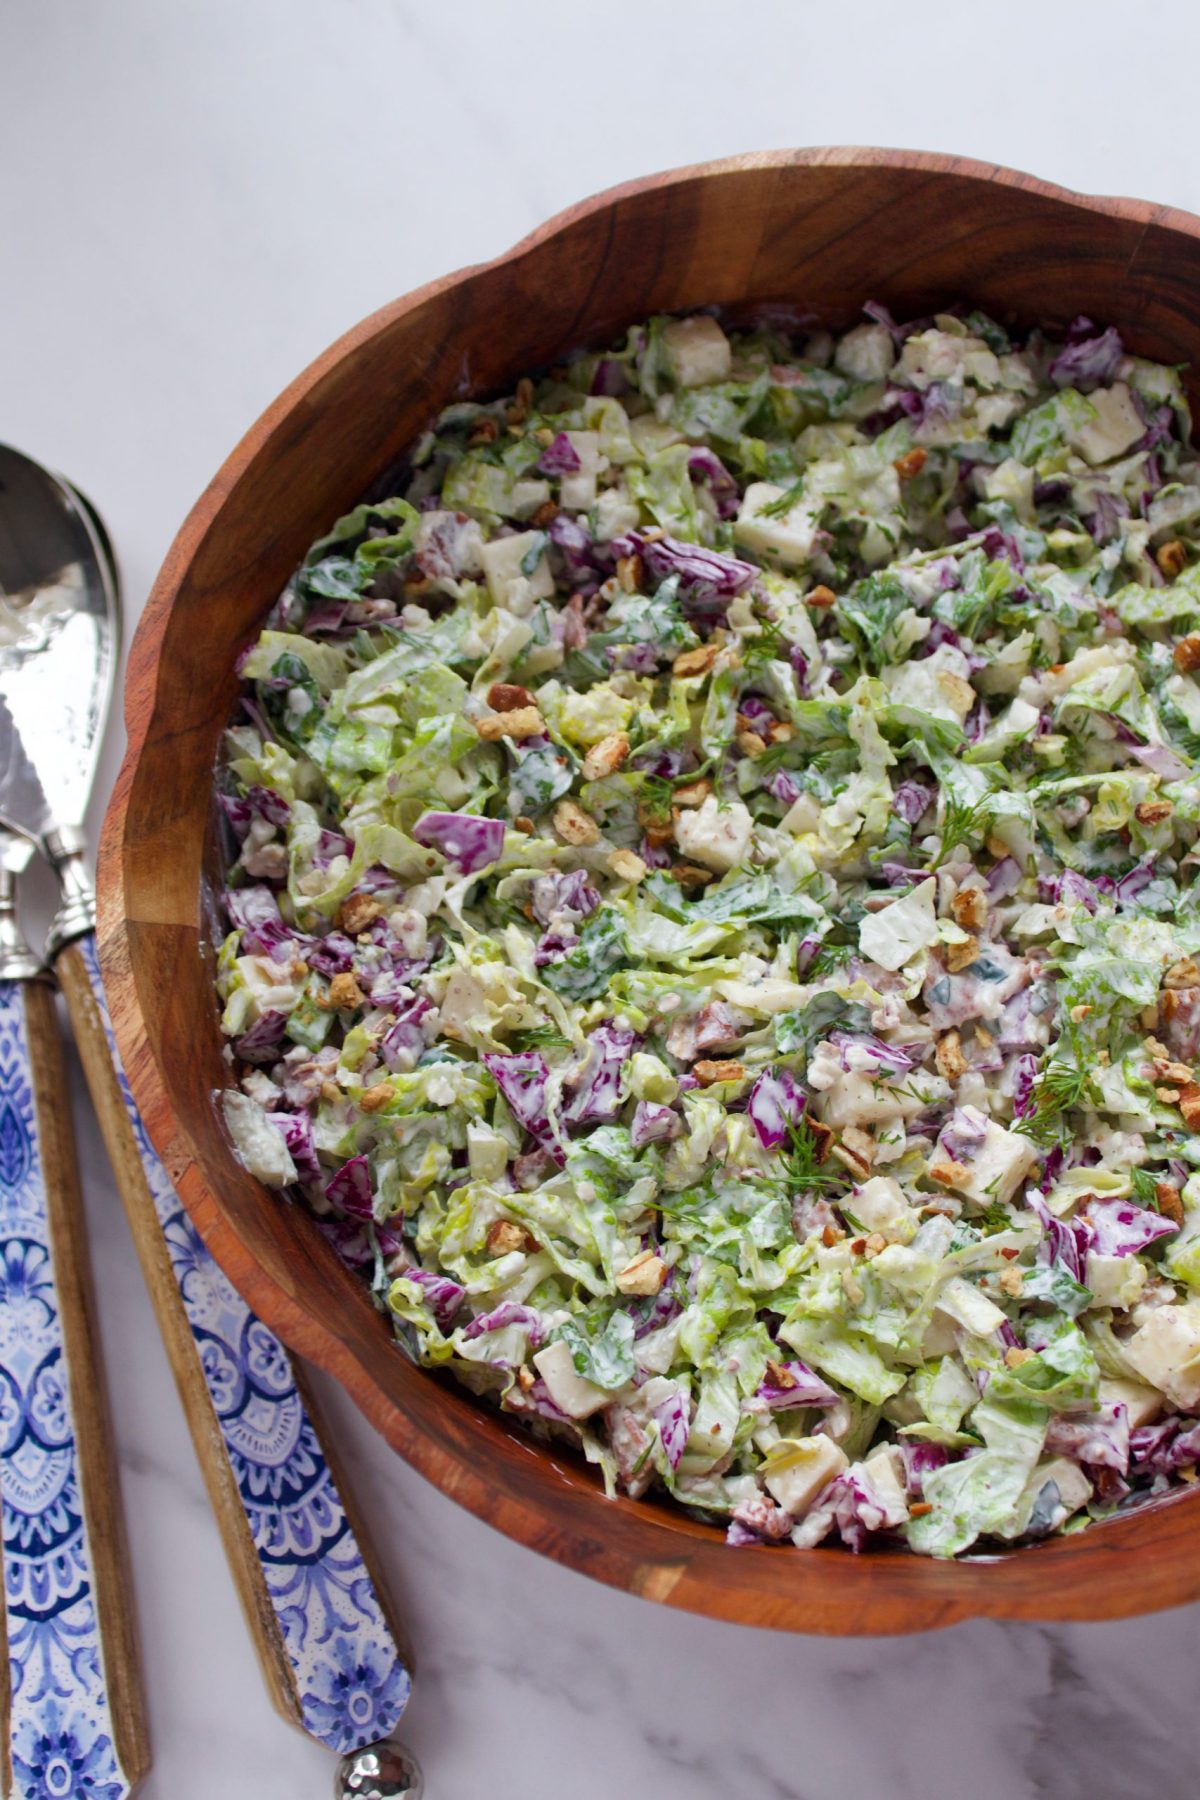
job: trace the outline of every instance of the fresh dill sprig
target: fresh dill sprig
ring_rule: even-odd
[[[845,1187],[850,1178],[847,1172],[838,1165],[821,1158],[818,1153],[818,1141],[806,1121],[788,1122],[788,1147],[782,1152],[781,1161],[788,1187],[795,1189],[829,1189]]]
[[[1019,1122],[1018,1129],[1041,1145],[1052,1145],[1068,1136],[1067,1114],[1078,1108],[1096,1106],[1100,1100],[1091,1070],[1082,1063],[1060,1059],[1050,1062],[1037,1078],[1033,1092],[1034,1112]]]
[[[1155,1211],[1159,1210],[1157,1191],[1158,1183],[1156,1177],[1151,1171],[1136,1167],[1130,1170],[1132,1198],[1138,1205]]]
[[[778,495],[759,510],[758,517],[773,519],[782,517],[803,497],[804,479],[802,475]]]
[[[513,1033],[510,1042],[513,1049],[519,1051],[568,1048],[571,1042],[563,1033],[552,1026],[526,1028]]]
[[[786,655],[787,649],[781,625],[773,620],[759,621],[761,629],[753,636],[747,637],[740,642],[743,665],[749,672]]]
[[[987,828],[991,809],[988,795],[975,802],[965,802],[951,795],[945,795],[943,817],[938,833],[942,843],[933,867],[938,868],[955,848],[968,845],[975,839],[982,837]]]

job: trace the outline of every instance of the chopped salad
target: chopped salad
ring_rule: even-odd
[[[1200,1452],[1200,476],[1180,372],[1131,354],[1113,326],[1021,335],[963,308],[904,325],[876,304],[845,334],[726,331],[714,316],[658,317],[491,402],[450,405],[394,482],[315,542],[239,669],[245,686],[219,774],[232,858],[218,981],[233,1076],[224,1115],[246,1166],[309,1206],[341,1256],[362,1271],[408,1352],[596,1464],[610,1493],[664,1492],[744,1545],[894,1542],[939,1558],[1079,1529],[1195,1475]]]

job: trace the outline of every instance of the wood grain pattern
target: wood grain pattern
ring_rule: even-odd
[[[22,987],[46,1202],[46,1214],[75,1436],[78,1474],[92,1571],[93,1591],[117,1761],[134,1790],[151,1766],[151,1755],[134,1612],[134,1601],[108,1394],[99,1349],[89,1255],[79,1184],[64,1059],[53,990],[47,982],[33,980]]]
[[[304,1729],[291,1666],[267,1590],[245,1511],[200,1366],[198,1350],[181,1298],[164,1236],[117,1079],[86,965],[77,945],[68,945],[56,959],[55,973],[64,996],[93,1103],[202,1472],[238,1594],[274,1708],[289,1722]]]
[[[792,318],[844,326],[870,296],[908,317],[960,296],[1007,320],[1064,324],[1079,311],[1120,324],[1132,348],[1163,361],[1192,363],[1191,400],[1200,401],[1200,221],[1170,208],[1074,195],[1014,172],[941,156],[838,148],[752,156],[632,183],[562,214],[495,263],[461,272],[388,306],[347,334],[293,383],[243,440],[196,506],[169,552],[135,641],[127,685],[128,753],[107,819],[101,861],[101,935],[106,979],[123,1058],[148,1127],[201,1232],[250,1303],[287,1341],[340,1378],[391,1444],[451,1496],[521,1541],[601,1579],[677,1606],[749,1623],[815,1632],[889,1632],[948,1624],[972,1614],[1033,1618],[1115,1617],[1200,1598],[1200,1496],[1187,1493],[1084,1534],[996,1558],[944,1565],[898,1553],[727,1551],[717,1532],[653,1502],[607,1502],[582,1464],[536,1443],[447,1381],[411,1367],[395,1349],[362,1284],[336,1261],[304,1213],[269,1195],[236,1164],[211,1098],[226,1081],[210,981],[211,768],[235,692],[233,661],[311,540],[364,493],[451,397],[499,392],[519,373],[585,343],[599,344],[648,313],[718,303],[734,320],[781,308]]]

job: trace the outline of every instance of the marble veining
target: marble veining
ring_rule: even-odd
[[[313,354],[373,307],[452,268],[494,255],[560,207],[621,179],[709,157],[800,141],[902,143],[996,159],[1090,191],[1138,193],[1200,211],[1200,166],[1168,100],[1184,90],[1173,75],[1200,46],[1200,16],[1186,0],[1166,0],[1133,22],[1108,2],[1010,0],[1002,26],[987,8],[948,15],[941,0],[858,0],[850,30],[845,9],[774,0],[735,10],[711,0],[613,0],[601,11],[548,0],[465,0],[441,9],[409,0],[206,0],[204,5],[108,0],[102,5],[0,7],[0,236],[7,274],[0,311],[0,435],[71,474],[104,510],[123,561],[131,615],[139,610],[178,522],[248,423]],[[1192,1800],[1200,1758],[1200,1607],[1106,1626],[965,1626],[919,1638],[864,1641],[793,1638],[715,1624],[608,1591],[507,1542],[436,1493],[387,1451],[342,1395],[319,1382],[416,1652],[415,1693],[403,1725],[437,1800],[880,1800]],[[145,1800],[297,1800],[329,1792],[332,1758],[271,1713],[250,1651],[93,1120],[77,1099],[79,1143],[131,1538],[156,1758]],[[120,727],[114,722],[97,792],[106,793],[119,765]]]

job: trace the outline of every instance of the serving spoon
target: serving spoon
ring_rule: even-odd
[[[411,1677],[370,1554],[355,1532],[341,1479],[324,1447],[303,1377],[278,1339],[251,1312],[203,1245],[145,1131],[113,1042],[95,943],[95,903],[81,827],[116,672],[120,614],[117,566],[97,515],[67,484],[15,450],[0,445],[0,591],[7,591],[0,619],[0,823],[38,845],[58,875],[62,898],[46,950],[66,1000],[92,1097],[236,1583],[274,1704],[284,1717],[341,1755],[335,1791],[345,1800],[385,1800],[422,1793],[421,1774],[411,1754],[389,1740],[411,1694]]]

